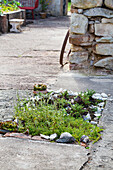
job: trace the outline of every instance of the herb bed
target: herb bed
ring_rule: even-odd
[[[87,90],[87,92],[75,93],[66,90],[62,91],[49,91],[45,94],[44,94],[40,92],[33,97],[25,99],[19,99],[19,96],[15,107],[15,113],[14,117],[12,121],[0,122],[0,128],[4,130],[7,130],[15,132],[19,132],[24,133],[25,131],[29,131],[29,134],[33,136],[42,134],[45,135],[51,135],[55,133],[57,134],[57,139],[64,132],[69,132],[76,140],[76,142],[80,143],[80,138],[84,135],[88,136],[90,141],[96,142],[97,141],[101,138],[101,136],[100,132],[103,131],[102,127],[98,127],[97,123],[95,125],[90,122],[94,122],[98,123],[98,121],[100,117],[100,115],[98,115],[94,116],[98,109],[98,104],[102,105],[100,104],[104,101],[101,99],[95,99],[92,97],[96,93],[92,90]],[[104,106],[105,105],[105,101],[103,105]]]

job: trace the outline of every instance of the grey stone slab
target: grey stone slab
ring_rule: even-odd
[[[94,64],[95,67],[99,67],[104,68],[111,70],[113,70],[113,57],[107,57],[107,58],[99,60],[99,61]]]
[[[102,18],[101,22],[105,24],[108,23],[109,23],[113,24],[113,17],[112,19]]]
[[[113,0],[105,0],[104,2],[106,6],[112,9],[113,9]]]
[[[32,96],[32,91],[28,90],[23,91],[25,90],[0,90],[0,121],[12,119],[14,114],[14,107],[16,103],[18,96],[21,98],[28,97],[28,96]]]
[[[109,43],[113,43],[113,38],[111,37],[103,37],[95,40],[97,41],[95,42],[101,43],[102,42]]]
[[[27,170],[54,170],[70,170],[68,169],[75,170],[79,170],[87,160],[87,156],[88,150],[87,150],[83,147],[76,145],[56,144],[40,142],[34,142],[30,140],[15,139],[9,138],[0,138],[0,164],[1,170],[9,169],[14,170],[18,170],[22,169]]]
[[[95,24],[95,35],[100,36],[109,36],[113,37],[113,24]]]
[[[86,91],[88,90],[86,89],[92,89],[96,91],[96,92],[110,94],[113,96],[113,82],[111,81],[110,83],[110,79],[111,80],[113,80],[113,76],[110,76],[112,77],[105,75],[107,76],[92,76],[88,74],[81,74],[77,71],[70,71],[63,73],[59,74],[58,78],[55,84],[50,87],[53,89],[59,89],[61,88],[71,90],[75,92]],[[96,79],[98,79],[98,81],[94,82],[95,81],[92,81]],[[102,81],[99,81],[100,80]],[[107,80],[109,81],[106,81]]]
[[[74,63],[79,64],[84,62],[88,60],[88,52],[75,52],[71,53],[71,54],[69,58],[69,62],[71,63]]]
[[[86,10],[85,10],[83,14],[88,17],[98,17],[99,16],[109,18],[113,18],[113,11],[105,8],[94,8]]]
[[[99,43],[96,45],[95,52],[96,54],[105,55],[109,55],[113,56],[113,43]]]
[[[71,0],[73,6],[75,7],[84,9],[97,7],[102,5],[102,0],[94,0],[96,1],[92,0]]]
[[[95,37],[91,34],[86,34],[82,35],[72,34],[71,36],[70,34],[69,41],[70,43],[76,45],[80,45],[84,43],[87,43],[85,44],[90,43],[92,44],[92,42],[93,42]]]
[[[100,121],[99,125],[104,127],[104,130],[102,134],[102,140],[101,140],[93,145],[91,149],[92,151],[90,157],[91,155],[91,160],[85,165],[84,170],[109,170],[113,169],[113,121],[111,121],[113,116],[113,101],[108,101],[106,107],[103,112],[103,114],[100,120]]]
[[[87,17],[83,16],[85,15],[73,13],[72,12],[71,19],[70,33],[83,34],[85,34],[87,32],[88,26],[88,21]]]

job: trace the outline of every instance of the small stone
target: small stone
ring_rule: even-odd
[[[87,147],[87,144],[82,142],[80,144],[82,145],[80,146]]]
[[[94,121],[98,121],[100,119],[98,117],[94,117]]]
[[[41,134],[40,133],[41,138],[48,140],[50,139],[50,136],[45,135]]]
[[[74,99],[71,99],[71,104],[74,104]]]
[[[106,98],[102,98],[103,101],[106,101],[108,99]]]
[[[87,116],[83,115],[83,120],[88,122],[89,124],[89,120],[85,117]]]
[[[108,98],[108,95],[104,93],[101,93],[101,96],[104,98]]]
[[[113,99],[107,99],[108,101],[113,102]]]
[[[89,113],[86,115],[87,120],[91,120],[91,117]]]
[[[91,117],[89,113],[85,116],[84,114],[83,116],[83,118],[86,122],[88,119],[88,123],[91,119]]]
[[[15,120],[14,118],[14,122],[16,122],[18,124],[19,121],[17,117]]]
[[[83,13],[83,9],[78,9],[78,13],[81,14]]]
[[[55,140],[57,138],[57,134],[56,133],[51,135],[50,136],[50,140]]]
[[[99,107],[97,107],[97,109],[96,113],[100,113],[99,114],[101,113],[101,108]]]
[[[54,94],[53,97],[55,99],[59,98],[58,97],[58,94]]]
[[[93,121],[89,122],[93,125],[97,125],[97,122]]]
[[[70,97],[74,97],[78,95],[78,93],[75,93],[69,90],[68,93],[68,94]]]
[[[89,31],[90,33],[94,33],[95,29],[94,24],[89,24]]]
[[[62,92],[63,90],[61,87],[60,89],[53,92],[56,94],[58,94]]]
[[[60,138],[67,137],[72,137],[72,135],[70,133],[66,132],[62,133],[60,136]]]
[[[92,95],[93,100],[94,99],[97,99],[102,100],[101,94],[100,93],[96,93]]]
[[[95,24],[100,24],[100,21],[96,20],[95,19]]]
[[[80,142],[87,143],[89,142],[89,137],[85,135],[84,135],[80,138]]]
[[[73,96],[78,96],[79,93],[77,92],[72,93],[75,95]]]
[[[75,138],[73,137],[62,137],[64,138],[57,139],[56,142],[59,143],[74,143],[75,142]]]
[[[11,131],[7,130],[0,129],[0,134],[5,134],[10,132]]]
[[[94,115],[94,116],[99,117],[101,116],[101,113],[97,113],[97,111]]]
[[[31,139],[31,135],[26,135],[22,133],[7,133],[3,136],[6,137],[12,137],[26,139]]]
[[[43,141],[45,140],[40,137],[42,136],[34,136],[30,139],[35,140]]]
[[[98,106],[103,108],[105,105],[105,104],[106,103],[102,102],[98,104]]]
[[[61,134],[60,138],[55,141],[58,143],[74,143],[76,141],[74,137],[71,136],[73,135],[69,134],[71,133],[65,132]]]

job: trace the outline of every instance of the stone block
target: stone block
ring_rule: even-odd
[[[105,24],[109,23],[113,24],[113,18],[111,19],[104,18],[100,21]]]
[[[70,35],[69,40],[70,43],[76,45],[80,45],[84,43],[92,43],[94,39],[94,36],[90,34],[86,34],[84,35]]]
[[[82,52],[86,50],[79,46],[76,46],[72,44],[71,47],[71,52],[78,52],[82,51]]]
[[[83,16],[85,15],[80,14],[72,13],[71,22],[70,32],[72,33],[81,34],[85,34],[87,32],[88,26],[88,21],[87,17]]]
[[[84,68],[83,64],[73,64],[69,63],[69,69],[72,70],[76,70]]]
[[[91,9],[85,10],[83,14],[88,17],[100,17],[113,18],[113,11],[108,9],[102,8],[93,8]]]
[[[99,60],[98,62],[93,65],[96,67],[100,67],[105,68],[111,70],[113,70],[113,57],[107,57],[107,58]]]
[[[71,8],[70,12],[73,13],[78,13],[78,10],[71,7]]]
[[[92,46],[92,43],[87,43],[89,42],[85,43],[81,43],[81,46],[84,47],[88,47]]]
[[[111,36],[112,38],[113,34],[113,24],[95,24],[95,35],[100,36]]]
[[[94,24],[89,24],[89,33],[94,33],[95,31],[95,29]]]
[[[102,6],[103,0],[71,0],[73,6],[79,8],[85,9],[92,8],[100,6]]]
[[[105,2],[104,2],[106,6],[112,9],[113,9],[113,0],[105,0]]]
[[[98,44],[97,44],[95,48],[95,52],[96,54],[105,55],[109,55],[113,56],[113,43],[100,43]]]
[[[80,64],[87,61],[88,59],[88,52],[74,52],[70,54],[69,58],[69,62],[73,64],[75,63],[76,64]]]
[[[113,43],[113,37],[104,37],[100,38],[96,38],[96,42],[100,43],[104,42],[105,43]]]

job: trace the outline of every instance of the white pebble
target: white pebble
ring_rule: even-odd
[[[103,108],[105,104],[106,103],[102,102],[98,104],[98,106]]]
[[[104,98],[108,98],[108,95],[104,93],[101,93],[101,97]]]
[[[40,134],[41,138],[43,138],[49,140],[50,138],[50,137],[46,135]]]
[[[93,121],[89,122],[93,125],[97,125],[97,122]]]
[[[78,9],[78,13],[81,14],[83,13],[83,9]]]
[[[51,135],[50,136],[50,140],[55,140],[53,139],[57,138],[57,134],[56,133]]]
[[[102,100],[101,94],[97,93],[96,93],[92,95],[93,100],[94,99],[98,99]]]

